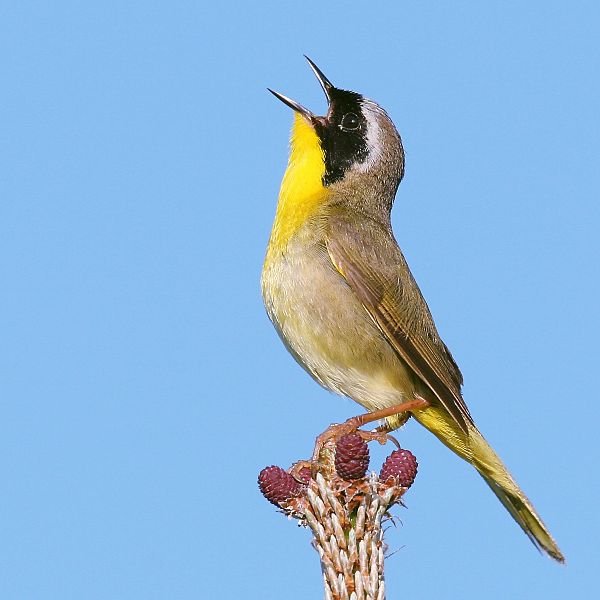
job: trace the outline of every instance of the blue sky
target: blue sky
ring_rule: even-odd
[[[408,163],[393,215],[396,233],[442,333],[465,374],[465,397],[477,422],[535,504],[568,557],[564,568],[538,555],[478,476],[414,422],[398,436],[419,457],[420,473],[386,541],[396,553],[387,562],[388,598],[578,598],[596,585],[598,524],[596,466],[598,459],[598,320],[599,10],[595,2],[322,3],[307,1],[242,5],[191,2],[13,3],[0,9],[2,104],[0,195],[0,596],[8,600],[250,598],[291,600],[322,597],[319,564],[306,532],[280,516],[257,492],[256,476],[266,464],[287,465],[310,454],[314,436],[328,424],[356,414],[357,405],[319,389],[285,352],[262,311],[258,280],[287,152],[291,112],[265,91],[269,85],[321,113],[326,101],[301,55],[307,53],[335,84],[374,98],[389,111],[403,137]],[[387,451],[373,448],[375,469]]]

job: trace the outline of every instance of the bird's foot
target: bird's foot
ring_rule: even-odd
[[[428,402],[422,398],[418,397],[416,399],[398,404],[391,407],[362,414],[351,418],[340,424],[332,424],[322,433],[316,439],[312,459],[314,470],[314,464],[317,464],[322,451],[327,447],[333,449],[337,441],[345,435],[352,433],[358,433],[366,442],[377,441],[383,445],[391,438],[397,445],[397,441],[392,438],[388,435],[390,430],[386,425],[381,426],[372,431],[362,431],[359,428],[366,424],[395,415],[399,415],[421,409],[430,406]]]
[[[359,434],[365,442],[377,441],[382,445],[386,443],[388,439],[387,432],[378,430],[368,431],[359,430],[361,423],[356,420],[360,417],[353,417],[342,423],[338,424],[332,424],[316,438],[312,459],[312,463],[318,463],[320,455],[325,447],[333,448],[340,438],[346,435],[353,433]]]

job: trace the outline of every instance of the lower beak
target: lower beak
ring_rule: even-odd
[[[267,88],[273,95],[289,107],[303,116],[311,123],[315,120],[315,115],[309,110],[295,101],[282,94],[279,93],[269,88]]]

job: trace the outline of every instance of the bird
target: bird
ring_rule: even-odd
[[[261,290],[266,311],[284,345],[298,363],[325,389],[356,401],[375,418],[382,418],[386,432],[396,430],[412,416],[452,451],[473,466],[536,547],[560,563],[564,562],[563,554],[533,506],[475,424],[462,395],[463,375],[439,334],[427,304],[413,276],[391,229],[391,209],[405,169],[405,154],[399,133],[384,108],[361,94],[335,87],[311,59],[305,56],[325,95],[329,106],[325,116],[317,116],[296,101],[269,88],[270,92],[294,111],[289,159],[281,185],[261,277]]]

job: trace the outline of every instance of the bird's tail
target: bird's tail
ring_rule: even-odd
[[[446,445],[457,454],[474,466],[514,519],[520,526],[537,548],[559,562],[564,563],[564,557],[551,535],[531,503],[519,487],[495,452],[474,425],[468,425],[468,433],[465,433],[443,409],[432,406],[413,413],[414,418],[431,431]]]

